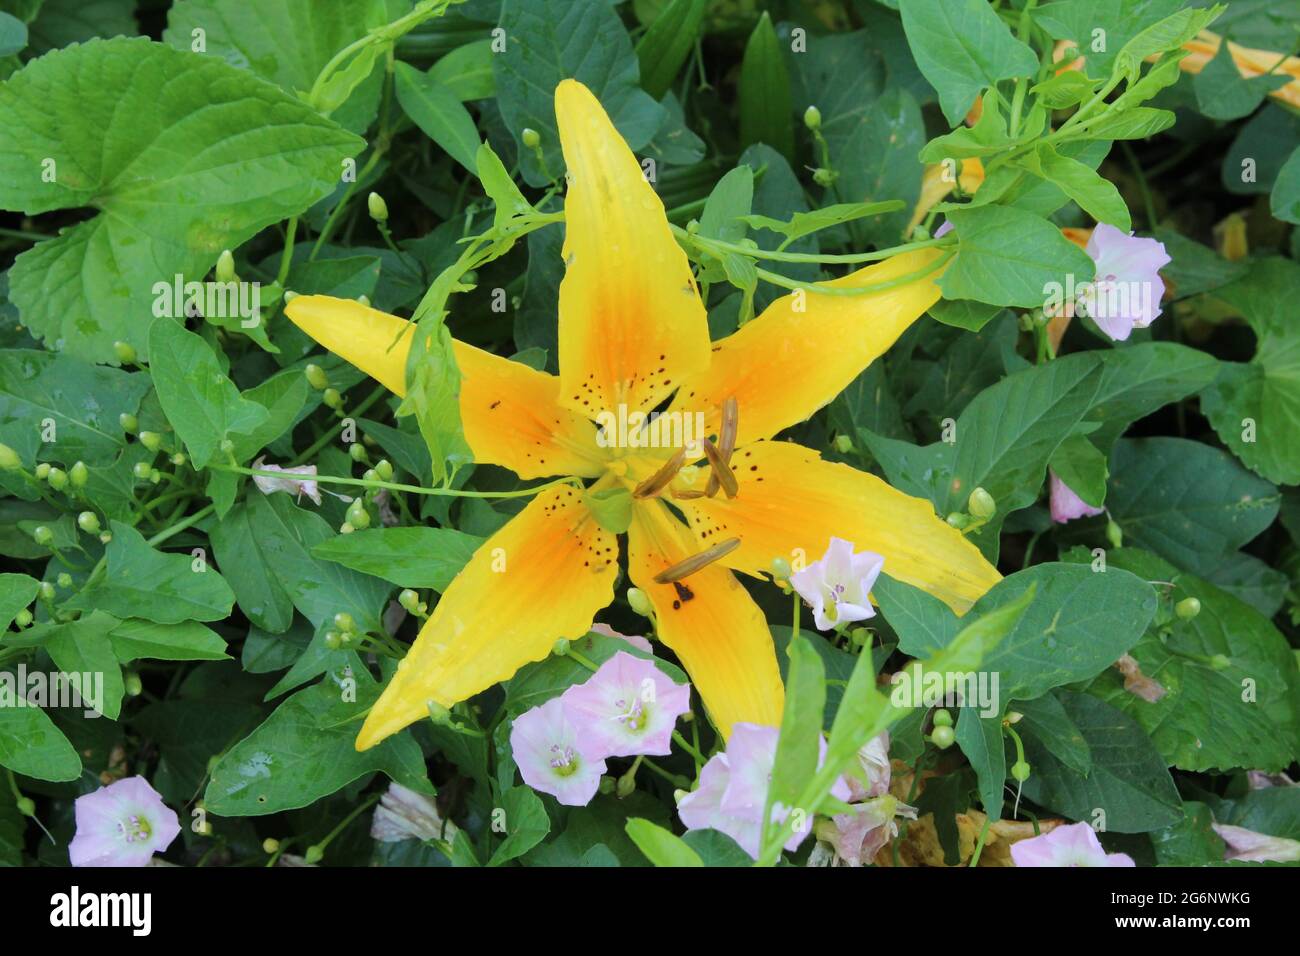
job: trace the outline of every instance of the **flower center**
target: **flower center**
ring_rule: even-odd
[[[636,733],[643,731],[649,723],[649,711],[639,696],[634,698],[630,709],[626,700],[621,698],[615,701],[615,706],[624,713],[619,714],[615,719],[624,724],[627,730]]]
[[[570,776],[578,770],[579,764],[579,757],[572,747],[565,745],[553,744],[550,749],[552,756],[548,764],[558,776],[565,777]]]
[[[117,822],[119,833],[128,844],[148,842],[152,835],[152,828],[147,818],[133,815],[126,820]]]

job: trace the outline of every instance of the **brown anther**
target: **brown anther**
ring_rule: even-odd
[[[679,581],[698,571],[734,550],[740,543],[740,539],[736,537],[721,542],[706,550],[673,565],[653,577],[657,584],[667,584]]]
[[[674,489],[670,492],[673,499],[680,500],[693,500],[705,497],[707,493],[695,490],[680,490]]]
[[[667,487],[685,465],[686,449],[681,447],[663,466],[652,475],[637,485],[633,492],[633,498],[642,498],[653,497]]]
[[[735,497],[738,492],[738,485],[737,480],[730,466],[723,458],[719,449],[706,437],[702,442],[703,449],[713,473],[712,477],[716,479],[719,484],[729,498]]]
[[[729,465],[732,454],[735,449],[738,430],[738,403],[736,397],[730,396],[724,403],[722,407],[722,416],[719,434],[718,450],[723,461]],[[720,487],[720,482],[716,474],[711,474],[706,487],[706,495],[712,497],[716,495]],[[729,492],[727,496],[731,497],[735,495]]]

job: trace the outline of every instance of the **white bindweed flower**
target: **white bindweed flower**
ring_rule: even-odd
[[[316,465],[307,465],[290,468],[284,468],[271,464],[265,464],[260,456],[251,466],[256,470],[281,473],[286,477],[274,477],[262,475],[253,476],[254,483],[263,494],[268,495],[278,491],[283,491],[299,498],[304,494],[318,506],[321,502],[321,494],[316,480],[317,470]]]
[[[816,625],[819,630],[830,630],[839,625],[872,618],[875,613],[869,598],[869,593],[883,567],[884,557],[869,551],[855,554],[853,543],[833,537],[823,558],[792,574],[790,580],[795,590],[812,608]]]

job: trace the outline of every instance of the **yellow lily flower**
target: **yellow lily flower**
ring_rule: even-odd
[[[525,479],[563,475],[633,492],[633,515],[628,534],[628,575],[654,605],[658,637],[679,656],[721,734],[740,720],[775,726],[781,719],[783,688],[767,621],[731,571],[764,574],[776,557],[820,557],[834,534],[885,556],[886,574],[924,588],[962,613],[1000,577],[975,547],[935,515],[930,503],[900,493],[879,479],[772,436],[827,404],[940,296],[930,277],[862,296],[795,293],[779,300],[733,335],[710,345],[705,312],[688,259],[671,234],[661,202],[593,94],[570,79],[555,90],[556,113],[569,181],[566,202],[565,274],[559,293],[559,376],[553,376],[456,341],[453,352],[462,374],[460,408],[465,436],[476,461],[507,467]],[[364,750],[426,715],[429,701],[448,707],[511,677],[521,665],[547,657],[557,639],[581,637],[612,599],[620,552],[616,536],[599,525],[581,489],[557,485],[542,492],[482,545],[443,595],[361,729],[356,746]],[[413,326],[408,321],[345,299],[299,295],[285,307],[288,317],[313,339],[402,395]],[[678,466],[690,464],[678,448],[605,448],[594,423],[602,413],[649,412],[673,396],[672,410],[702,413],[722,447],[710,446],[716,494],[683,500]],[[876,264],[834,283],[849,287],[905,276],[934,261],[939,252],[926,248]],[[676,505],[691,523],[682,523],[666,502]]]

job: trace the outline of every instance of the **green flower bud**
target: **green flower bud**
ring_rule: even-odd
[[[394,471],[392,464],[386,459],[381,459],[375,464],[374,469],[380,480],[386,481],[391,481],[393,477]]]
[[[56,589],[52,582],[42,581],[38,590],[38,594],[41,599],[48,602],[53,600],[56,595]]]
[[[686,228],[688,234],[693,235],[699,234],[700,224],[697,219],[692,219],[688,221]]]
[[[362,476],[363,480],[370,482],[378,482],[380,479],[377,471],[373,468],[369,468],[364,471]]]
[[[951,713],[947,710],[942,708],[935,711],[933,715],[933,723],[935,727],[945,726],[950,727],[953,725],[953,719]]]
[[[410,613],[415,613],[419,605],[419,598],[417,592],[411,589],[404,589],[399,593],[398,600],[399,605]]]
[[[353,533],[356,529],[350,522],[346,521],[340,525],[339,530],[340,534],[348,534]]]
[[[123,674],[124,688],[128,696],[134,697],[139,696],[143,689],[142,682],[139,674],[132,671],[128,671]]]
[[[185,465],[187,461],[185,454],[180,452],[177,452],[170,457],[171,464],[176,467],[181,467]]]
[[[854,450],[853,440],[848,435],[840,434],[835,437],[834,442],[835,448],[842,454],[847,454]]]
[[[838,173],[833,170],[819,167],[814,171],[813,176],[814,182],[819,185],[828,188],[834,184],[838,177]]]
[[[653,612],[653,606],[648,597],[640,588],[632,587],[627,590],[626,594],[627,600],[632,610],[638,614],[649,617]]]
[[[215,277],[218,282],[226,283],[235,280],[235,264],[233,254],[230,249],[225,249],[220,254],[215,267]]]
[[[607,775],[600,778],[598,789],[601,794],[606,795],[610,795],[615,791],[616,781],[612,776]]]
[[[37,465],[35,469],[35,477],[40,480],[45,480],[47,479],[52,468],[50,464],[43,462]]]
[[[356,625],[352,616],[346,612],[339,612],[334,617],[333,622],[336,628],[344,632],[352,632],[356,630]]]
[[[977,518],[988,520],[996,514],[996,502],[992,495],[982,487],[976,487],[970,494],[968,498],[968,512]]]
[[[342,635],[338,631],[330,630],[325,634],[324,641],[326,647],[331,650],[337,650],[341,648],[343,641]]]
[[[309,865],[314,865],[318,863],[323,859],[324,853],[324,849],[318,845],[313,845],[307,848],[305,855],[305,862]]]
[[[367,198],[368,210],[371,218],[380,223],[388,221],[389,216],[389,212],[386,202],[379,193],[371,191]]]
[[[22,797],[16,801],[16,806],[21,815],[28,817],[34,817],[35,813],[35,802],[28,797]]]
[[[869,628],[861,627],[850,629],[849,634],[850,639],[854,646],[861,648],[868,646],[872,637],[872,633]]]
[[[820,128],[822,119],[820,111],[815,105],[810,105],[805,111],[803,119],[806,127],[810,130],[817,130]]]
[[[1231,660],[1227,655],[1221,654],[1214,654],[1210,660],[1210,666],[1215,670],[1223,670],[1231,666]]]
[[[774,578],[779,581],[788,581],[793,573],[792,567],[789,561],[782,557],[777,557],[772,560],[771,565],[771,571]]]
[[[1195,618],[1201,612],[1201,602],[1195,597],[1188,597],[1176,603],[1175,610],[1177,617],[1185,621]]]
[[[540,135],[536,130],[526,127],[521,132],[521,140],[523,145],[530,150],[535,150],[539,148],[541,142]]]
[[[62,490],[68,485],[69,479],[67,473],[56,467],[51,467],[47,475],[46,479],[52,488],[56,490]]]
[[[1011,768],[1010,773],[1013,778],[1022,783],[1029,778],[1031,771],[1030,765],[1026,762],[1022,760],[1018,760]]]
[[[1109,543],[1116,548],[1122,548],[1123,534],[1121,527],[1112,519],[1108,521],[1106,529],[1106,536]]]
[[[329,379],[327,373],[319,366],[315,364],[308,364],[304,370],[305,376],[312,387],[318,390],[323,390],[329,387]]]
[[[57,575],[56,581],[57,585],[63,589],[67,589],[71,588],[73,584],[73,580],[71,576],[68,572],[62,572]]]
[[[69,477],[72,487],[77,489],[82,488],[86,485],[88,478],[88,469],[84,462],[76,461],[69,471]]]
[[[123,431],[128,434],[133,434],[137,431],[139,424],[138,419],[135,415],[128,413],[122,413],[119,417],[119,424]]]
[[[360,304],[366,307],[370,306],[371,302],[368,296],[364,294],[357,296],[356,301]]]
[[[354,442],[349,446],[348,453],[350,457],[354,462],[361,463],[368,462],[369,456],[363,444],[359,442]]]
[[[621,799],[628,797],[636,790],[636,783],[635,776],[630,772],[618,778],[615,789],[615,795]]]
[[[135,348],[129,343],[120,340],[114,342],[113,347],[115,355],[121,364],[126,365],[131,365],[136,363],[138,356]]]
[[[946,521],[950,526],[960,530],[964,528],[968,525],[970,520],[968,516],[959,512],[952,512],[947,516]]]
[[[156,452],[160,447],[162,442],[162,438],[161,434],[151,431],[141,431],[138,436],[139,440],[149,451]]]
[[[570,641],[565,638],[560,638],[555,641],[551,652],[556,656],[563,657],[568,655],[570,648]]]
[[[280,849],[280,842],[273,838],[266,838],[262,844],[263,851],[269,855],[274,854]]]
[[[336,389],[331,387],[324,390],[322,396],[323,403],[328,407],[332,409],[339,409],[342,405],[342,397],[340,392]]]
[[[15,614],[14,622],[20,629],[28,627],[33,622],[33,616],[31,611],[24,607]]]
[[[346,513],[346,520],[352,525],[354,529],[366,529],[370,524],[370,516],[362,500],[356,498],[349,507]]]
[[[103,531],[99,536],[99,539],[101,543],[106,545],[112,540],[113,536],[111,532],[107,531]]]
[[[148,462],[141,461],[136,463],[132,469],[134,477],[140,480],[145,480],[149,478],[152,467]]]
[[[0,444],[0,470],[14,470],[19,468],[23,465],[21,459],[15,450],[9,446],[4,444]]]
[[[235,445],[232,439],[226,438],[220,442],[219,449],[223,454],[228,456],[233,454],[235,450]]]
[[[156,468],[150,468],[149,481],[156,486],[161,480],[161,472]]]
[[[940,749],[947,749],[955,742],[955,732],[951,726],[936,726],[933,730],[930,738],[933,744]]]
[[[81,530],[89,534],[98,534],[101,529],[100,521],[97,515],[92,511],[83,511],[78,516],[77,522]]]
[[[285,304],[287,304],[297,297],[299,295],[295,291],[286,289],[283,293],[282,297]]]

